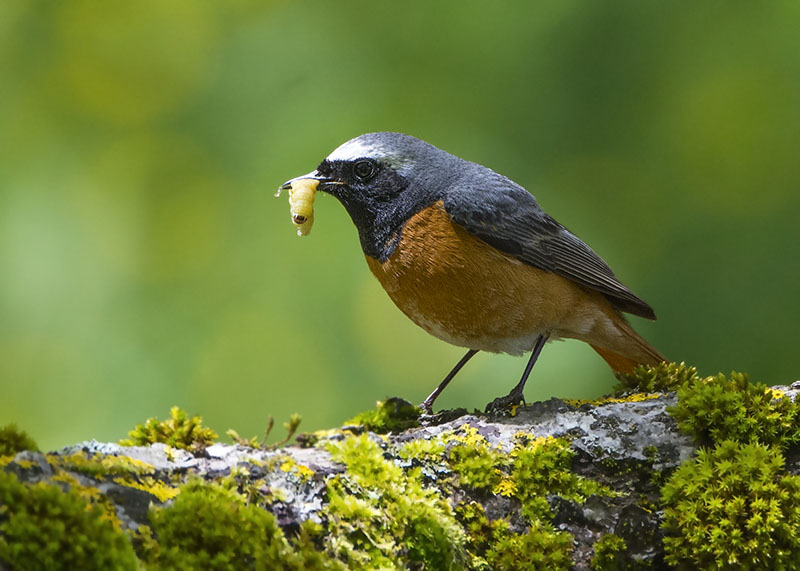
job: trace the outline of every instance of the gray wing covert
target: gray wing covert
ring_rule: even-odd
[[[589,247],[541,209],[533,196],[523,188],[502,176],[492,172],[492,176],[482,176],[464,185],[448,190],[443,199],[445,209],[455,223],[490,245],[532,266],[555,273],[601,293],[619,310],[650,319],[655,319],[654,310],[617,279],[610,267]]]

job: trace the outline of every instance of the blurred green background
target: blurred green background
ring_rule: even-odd
[[[791,2],[462,2],[201,2],[186,0],[124,2],[4,0],[0,5],[0,423],[17,422],[47,449],[90,438],[115,441],[148,416],[165,417],[174,403],[202,416],[219,433],[232,426],[245,436],[261,432],[270,413],[280,421],[299,411],[305,430],[334,426],[389,395],[420,402],[463,353],[420,331],[393,306],[365,265],[354,228],[338,202],[322,195],[317,202],[314,232],[297,239],[285,199],[272,197],[280,182],[313,169],[332,149],[353,136],[380,129],[407,132],[505,174],[533,191],[545,209],[601,253],[625,283],[656,308],[659,322],[632,319],[636,328],[668,357],[696,364],[703,373],[744,369],[767,383],[790,383],[800,376],[798,329],[800,177],[800,4]],[[608,391],[615,381],[603,361],[582,343],[549,344],[536,368],[527,398],[593,397]],[[482,354],[469,364],[437,404],[476,408],[509,390],[521,374],[525,359]]]

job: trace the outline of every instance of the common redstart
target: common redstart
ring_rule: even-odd
[[[522,389],[545,343],[551,339],[572,338],[587,342],[617,374],[632,371],[638,364],[656,364],[666,359],[634,331],[621,312],[655,320],[654,310],[619,281],[609,266],[587,245],[541,209],[534,196],[518,184],[488,168],[457,157],[419,139],[399,133],[380,132],[361,135],[336,148],[313,172],[288,181],[280,188],[291,189],[293,183],[313,186],[340,200],[356,226],[367,263],[396,306],[421,328],[442,340],[469,350],[420,406],[430,414],[435,399],[470,358],[480,350],[517,355],[532,351],[519,383],[508,394],[489,403],[486,411],[503,409],[524,402]]]

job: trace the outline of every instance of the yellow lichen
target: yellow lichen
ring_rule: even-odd
[[[770,388],[765,391],[767,394],[771,394],[773,399],[787,398],[787,395],[785,391],[778,389]]]
[[[443,442],[457,442],[467,446],[487,445],[488,444],[485,438],[479,433],[477,429],[473,427],[468,423],[464,423],[455,431],[451,433],[447,433],[443,435]]]
[[[341,435],[352,435],[352,432],[348,430],[343,430],[339,428],[335,428],[331,429],[323,429],[315,431],[311,434],[319,440],[329,440]]]
[[[59,471],[50,478],[50,482],[59,482],[64,483],[71,487],[80,485],[76,477],[66,472]]]
[[[77,452],[61,458],[55,455],[47,455],[47,462],[56,469],[62,469],[81,473],[95,477],[100,477],[109,475],[120,476],[132,475],[137,476],[155,473],[155,468],[151,464],[125,456],[104,456],[98,453],[89,458],[84,452]]]
[[[140,475],[155,473],[155,468],[153,465],[140,460],[124,456],[105,456],[100,460],[102,465],[112,474],[128,473]]]
[[[634,403],[657,399],[662,397],[663,395],[656,393],[634,393],[624,397],[604,397],[597,399],[564,399],[565,403],[575,407],[579,407],[588,404],[594,406],[599,406],[607,404],[624,403]]]
[[[154,496],[162,503],[177,496],[181,491],[177,488],[172,487],[162,481],[149,477],[142,478],[141,481],[130,481],[120,477],[114,479],[114,482],[127,487],[144,491]]]
[[[521,431],[515,434],[515,438],[516,444],[514,448],[510,453],[510,456],[514,457],[521,452],[528,451],[539,448],[552,445],[556,445],[560,440],[551,435],[541,436],[535,436]]]
[[[310,468],[304,465],[296,463],[293,459],[289,458],[281,464],[280,468],[282,471],[287,473],[292,472],[296,473],[304,482],[314,476],[314,471]]]
[[[35,466],[35,462],[28,460],[18,460],[14,462],[16,463],[15,464],[24,470],[27,470]],[[9,458],[13,459],[13,456]]]
[[[117,516],[115,507],[109,498],[96,487],[90,486],[83,486],[77,478],[68,473],[63,471],[59,471],[50,478],[50,482],[62,483],[79,496],[90,505],[99,507],[103,510],[101,517],[113,525],[115,529],[121,530],[122,526]]]

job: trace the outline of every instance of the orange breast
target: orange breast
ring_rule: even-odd
[[[595,328],[597,321],[607,318],[610,305],[600,294],[586,289],[560,276],[527,265],[485,243],[451,221],[442,204],[439,202],[412,217],[404,227],[401,240],[390,258],[384,263],[367,256],[369,267],[397,306],[414,322],[433,335],[455,345],[494,352],[517,354],[530,350],[538,334],[546,332],[554,336],[583,338]]]

